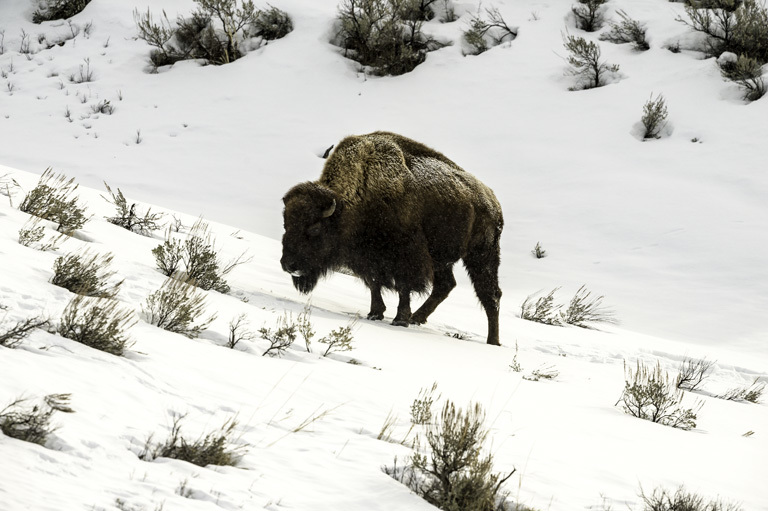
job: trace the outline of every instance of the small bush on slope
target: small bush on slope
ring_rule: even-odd
[[[263,353],[262,356],[280,356],[296,341],[298,325],[294,322],[289,312],[279,316],[277,320],[275,329],[264,327],[258,329],[262,339],[269,341],[270,345]]]
[[[55,175],[50,167],[42,175],[36,187],[27,194],[19,207],[20,211],[51,221],[58,224],[57,231],[69,234],[83,226],[89,220],[85,215],[85,209],[78,204],[79,198],[73,195],[79,186],[74,183],[74,178],[67,180],[63,174]]]
[[[704,497],[687,491],[682,486],[673,493],[666,489],[662,488],[656,488],[651,495],[646,495],[641,489],[641,496],[644,506],[642,511],[741,511],[742,509],[739,505],[732,503],[727,503],[720,500],[707,501]]]
[[[228,466],[236,466],[242,456],[244,450],[247,446],[242,445],[233,447],[231,438],[238,423],[233,417],[222,425],[218,432],[208,433],[203,437],[193,441],[188,440],[181,435],[181,421],[187,416],[183,415],[175,415],[169,437],[162,443],[153,445],[151,434],[147,440],[143,451],[138,456],[144,461],[152,461],[161,457],[182,460],[204,468],[209,465]]]
[[[680,17],[677,20],[687,25],[695,31],[706,35],[706,44],[704,51],[711,56],[717,57],[723,77],[736,83],[742,88],[744,100],[754,101],[766,94],[766,88],[762,75],[762,66],[768,62],[768,9],[764,3],[759,3],[755,0],[698,0],[685,7],[688,20]]]
[[[745,401],[753,403],[758,403],[763,393],[767,383],[758,379],[760,378],[756,378],[749,386],[736,387],[717,397],[728,400],[737,401]]]
[[[685,358],[682,362],[678,371],[678,376],[676,380],[676,388],[693,391],[707,378],[714,362],[704,359],[697,359]]]
[[[198,5],[198,13],[216,21],[223,37],[218,38],[224,50],[224,54],[218,63],[230,63],[243,56],[239,46],[244,36],[243,30],[257,20],[258,12],[252,0],[240,0],[239,5],[237,0],[194,0]]]
[[[559,325],[568,324],[584,328],[590,328],[593,323],[618,323],[612,310],[602,305],[603,296],[591,298],[591,293],[583,284],[571,300],[566,310],[562,311],[562,305],[554,303],[554,293],[561,288],[557,287],[544,296],[538,298],[535,303],[531,300],[538,292],[528,296],[521,306],[521,318],[532,321],[550,325]]]
[[[651,97],[645,104],[643,108],[643,114],[641,121],[645,129],[643,139],[660,138],[660,134],[666,124],[668,113],[664,97],[660,94],[655,100]]]
[[[149,10],[144,15],[135,10],[134,19],[141,39],[155,48],[150,54],[150,59],[155,68],[188,59],[204,59],[207,63],[217,65],[230,63],[244,56],[241,46],[244,41],[250,37],[260,37],[265,40],[271,40],[283,37],[293,29],[292,22],[288,14],[274,7],[270,7],[267,11],[258,11],[251,0],[199,0],[195,0],[199,7],[188,18],[178,17],[174,27],[164,12],[159,23],[155,23]]]
[[[34,329],[41,328],[48,326],[50,322],[49,320],[40,316],[37,316],[17,321],[15,325],[11,327],[4,323],[5,315],[0,320],[0,346],[8,348],[14,348],[24,341]],[[8,308],[0,304],[0,311],[4,311]]]
[[[725,52],[730,52],[757,60],[761,64],[768,62],[768,10],[764,4],[759,3],[755,0],[700,0],[693,1],[685,8],[688,19],[678,18],[679,21],[685,24],[695,31],[705,34],[707,38],[705,51],[716,58]]]
[[[183,278],[192,284],[205,290],[215,290],[222,293],[228,293],[230,288],[223,276],[241,264],[247,263],[251,259],[245,257],[245,252],[225,265],[220,262],[214,246],[215,242],[209,230],[208,225],[199,219],[193,226],[188,236],[184,242],[171,238],[170,231],[165,242],[151,251],[155,257],[158,268],[165,276]],[[185,269],[185,273],[181,273],[182,263]]]
[[[732,53],[723,53],[718,59],[718,65],[720,66],[721,74],[724,78],[737,84],[742,90],[744,100],[749,101],[756,101],[765,95],[767,90],[763,75],[762,66],[756,59],[741,55],[737,56]]]
[[[410,458],[411,464],[403,468],[385,468],[385,472],[406,485],[432,505],[444,510],[457,511],[493,511],[512,510],[505,502],[507,494],[500,489],[515,471],[503,477],[493,472],[493,455],[483,453],[483,444],[488,434],[484,427],[485,414],[479,403],[472,406],[465,412],[448,400],[444,406],[437,422],[426,426],[423,437],[419,435],[415,442],[415,454]],[[421,441],[426,442],[425,451],[421,452]]]
[[[46,21],[69,18],[83,11],[91,0],[42,0],[38,9],[33,12],[32,19],[33,23],[39,24]]]
[[[587,32],[593,32],[601,28],[604,22],[604,5],[607,0],[578,0],[579,4],[572,6],[572,12],[575,18],[577,28],[581,29]]]
[[[37,216],[27,221],[18,232],[18,240],[21,245],[27,247],[34,248],[41,251],[58,250],[58,244],[66,239],[66,235],[61,233],[48,239],[47,241],[42,241],[45,237],[45,227],[39,223],[43,220]]]
[[[156,264],[160,272],[169,277],[176,276],[182,266],[184,250],[184,246],[181,241],[170,238],[170,232],[167,240],[163,243],[152,249],[152,253],[155,258]]]
[[[70,254],[59,257],[55,260],[53,269],[54,274],[50,282],[80,295],[103,298],[115,298],[123,281],[111,285],[108,281],[116,272],[108,270],[113,258],[112,254],[100,255],[90,255],[86,254]]]
[[[539,297],[536,302],[532,302],[533,298],[537,293],[528,296],[521,306],[521,318],[527,320],[550,325],[560,325],[560,319],[557,313],[562,306],[554,303],[554,293],[561,288],[558,287],[549,292],[547,295]]]
[[[470,22],[470,26],[463,34],[464,41],[473,49],[468,54],[477,55],[505,42],[514,40],[517,36],[517,28],[510,27],[504,19],[497,8],[487,8],[485,11],[485,17],[481,17],[479,13],[473,16]]]
[[[163,213],[151,213],[151,207],[142,215],[137,212],[137,203],[129,204],[119,187],[116,194],[105,182],[104,184],[111,198],[102,197],[116,208],[116,215],[111,217],[105,217],[108,222],[144,236],[151,236],[152,231],[159,230],[163,227],[157,223],[163,218]]]
[[[534,257],[538,259],[542,259],[548,256],[546,249],[545,251],[541,245],[538,241],[534,248],[531,252]]]
[[[437,382],[434,382],[430,388],[422,388],[410,407],[411,425],[427,425],[431,423],[433,418],[433,411],[432,409],[434,402],[440,399],[439,393],[435,398],[435,393],[437,390]]]
[[[571,300],[568,307],[564,312],[560,312],[561,321],[564,323],[584,328],[589,328],[589,323],[617,323],[612,310],[607,308],[602,305],[603,296],[599,296],[595,298],[591,298],[591,292],[587,291],[586,287],[582,285]]]
[[[204,290],[212,289],[225,294],[231,289],[223,277],[224,272],[214,249],[214,242],[206,227],[196,227],[204,224],[199,223],[194,226],[189,236],[184,243],[184,250],[182,257],[186,270],[186,278],[196,286]]]
[[[27,399],[17,399],[0,411],[0,430],[4,435],[21,440],[41,445],[45,444],[48,438],[57,428],[51,425],[51,416],[58,411],[69,413],[75,412],[68,405],[70,394],[51,394],[44,397],[42,405],[34,405],[31,410],[21,407]]]
[[[353,319],[347,326],[338,328],[333,330],[326,336],[320,339],[319,342],[328,345],[323,355],[324,357],[333,352],[337,352],[350,351],[354,349],[352,345],[353,340],[352,331],[358,319]]]
[[[338,29],[334,42],[344,49],[346,56],[369,68],[374,75],[400,75],[411,71],[425,60],[427,52],[442,46],[422,32],[423,20],[413,19],[412,14],[421,0],[343,0],[338,9],[337,23]]]
[[[142,307],[143,312],[148,322],[166,330],[184,335],[190,338],[196,338],[217,316],[214,314],[205,319],[199,320],[205,312],[205,297],[193,285],[181,280],[169,278],[164,283],[161,288],[150,295]]]
[[[566,59],[571,68],[569,73],[578,79],[577,84],[569,90],[591,89],[605,85],[608,79],[619,71],[619,65],[609,64],[601,60],[601,52],[599,46],[594,42],[585,40],[584,38],[570,35],[563,35],[564,45],[570,54]]]
[[[311,342],[316,333],[311,323],[311,307],[310,303],[307,303],[297,318],[297,330],[301,335],[305,342],[305,346],[308,353],[311,352]]]
[[[625,387],[619,400],[625,412],[630,415],[664,425],[685,430],[695,429],[697,416],[694,409],[682,408],[683,393],[661,368],[658,362],[655,367],[650,369],[638,361],[635,371],[625,365]]]
[[[650,47],[646,39],[646,30],[642,24],[628,16],[625,11],[618,10],[617,13],[621,19],[619,23],[614,22],[610,22],[611,29],[606,33],[600,35],[600,39],[619,44],[632,43],[634,49],[640,51],[647,51]]]
[[[120,306],[119,302],[113,300],[88,298],[78,295],[72,299],[64,311],[57,331],[62,336],[98,350],[118,356],[123,356],[124,352],[132,343],[126,333],[136,322],[133,311]]]
[[[226,345],[228,348],[233,349],[242,341],[248,341],[256,338],[256,333],[248,329],[249,321],[246,314],[243,313],[231,319],[229,325],[229,333]]]
[[[251,35],[255,37],[260,37],[266,40],[276,40],[284,37],[293,30],[293,23],[289,15],[285,12],[271,5],[268,10],[259,12],[250,27]]]

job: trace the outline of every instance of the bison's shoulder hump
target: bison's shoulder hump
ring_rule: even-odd
[[[410,170],[406,164],[405,157],[400,147],[390,137],[371,135],[353,136],[343,139],[326,161],[320,180],[322,184],[334,190],[350,203],[358,202],[371,194],[379,196],[396,196],[404,192],[412,178]]]

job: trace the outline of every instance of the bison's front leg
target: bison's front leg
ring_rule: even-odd
[[[392,323],[393,325],[398,326],[408,327],[411,318],[410,295],[410,291],[399,291],[399,301],[397,314]]]
[[[382,297],[381,290],[381,286],[373,286],[370,288],[371,294],[371,306],[370,311],[368,314],[367,319],[372,320],[381,320],[383,319],[386,308],[385,304]]]

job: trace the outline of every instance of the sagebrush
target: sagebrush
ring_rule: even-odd
[[[186,239],[182,241],[172,237],[169,229],[165,242],[152,250],[159,270],[167,276],[180,278],[187,281],[204,290],[214,290],[226,294],[231,290],[224,277],[237,266],[250,261],[245,252],[225,264],[219,259],[217,250],[215,246],[215,240],[206,223],[199,219],[192,227]]]
[[[509,25],[504,19],[498,8],[485,8],[483,15],[479,12],[471,18],[469,28],[463,33],[463,39],[471,48],[470,54],[477,55],[486,51],[492,47],[513,40],[517,37],[518,29]]]
[[[595,323],[606,323],[613,324],[618,322],[615,316],[615,312],[611,309],[603,305],[604,296],[593,297],[591,291],[587,290],[585,285],[582,285],[571,300],[566,310],[560,313],[560,318],[563,323],[584,328],[588,328]]]
[[[298,315],[296,324],[297,326],[297,330],[304,340],[307,353],[311,352],[311,343],[316,333],[311,322],[311,307],[310,303],[307,303],[300,314]]]
[[[88,220],[85,213],[85,208],[80,205],[76,191],[79,185],[75,184],[74,178],[68,179],[62,174],[55,174],[52,169],[48,168],[44,172],[35,188],[27,194],[19,207],[20,211],[57,223],[57,231],[69,234],[82,227]]]
[[[755,378],[753,382],[749,385],[732,388],[721,395],[717,396],[722,399],[737,401],[744,401],[754,403],[759,403],[766,386],[766,382],[762,381],[758,378]]]
[[[150,60],[155,68],[188,59],[203,59],[210,64],[219,65],[234,62],[245,55],[244,45],[254,38],[265,40],[273,40],[286,36],[293,28],[293,22],[288,14],[272,6],[265,11],[260,11],[251,0],[194,0],[198,8],[187,18],[179,16],[174,23],[169,20],[165,12],[156,23],[149,8],[145,14],[134,10],[134,18],[140,38],[154,48],[150,54]]]
[[[183,280],[168,278],[159,289],[150,295],[142,307],[142,311],[149,323],[171,332],[178,333],[190,338],[195,338],[216,319],[216,314],[204,317],[207,305],[204,295],[193,285]]]
[[[718,60],[721,70],[721,74],[724,78],[737,84],[742,90],[742,96],[745,101],[756,101],[765,95],[767,90],[763,75],[762,65],[758,60],[744,55],[737,56],[731,53],[723,53]]]
[[[581,29],[587,32],[594,32],[602,27],[605,19],[605,10],[604,5],[608,0],[578,0],[577,4],[573,5],[571,9],[574,16],[577,28]]]
[[[563,305],[555,303],[554,295],[560,288],[555,288],[547,294],[539,297],[536,301],[532,300],[539,292],[530,295],[526,298],[521,306],[521,318],[527,320],[549,325],[571,325],[583,328],[591,328],[594,323],[618,323],[613,310],[603,305],[604,296],[592,297],[592,292],[587,290],[585,285],[582,285],[570,301],[566,309],[562,311]]]
[[[534,257],[538,259],[541,259],[547,257],[547,251],[541,246],[540,242],[537,242],[534,248],[531,252]]]
[[[501,487],[515,473],[514,469],[508,474],[504,475],[493,472],[493,455],[485,452],[484,445],[488,433],[484,426],[485,412],[479,404],[470,405],[466,411],[456,407],[451,401],[446,401],[438,420],[425,426],[423,434],[418,436],[414,442],[415,451],[404,467],[385,467],[385,472],[404,484],[429,503],[443,510],[458,511],[497,511],[513,509],[506,504],[507,493]]]
[[[145,461],[152,461],[158,458],[170,458],[188,462],[201,467],[205,467],[209,465],[228,466],[236,466],[248,446],[242,444],[236,445],[232,438],[238,423],[235,417],[224,422],[218,431],[209,433],[194,440],[190,440],[182,436],[182,421],[187,415],[175,414],[169,437],[163,442],[154,444],[152,435],[149,436],[145,444],[143,451],[139,453],[139,458]]]
[[[5,436],[41,445],[45,445],[48,438],[57,429],[51,422],[52,416],[57,412],[74,413],[73,409],[69,407],[70,394],[50,394],[43,397],[43,402],[30,408],[24,405],[29,399],[23,398],[17,399],[0,411],[0,430]]]
[[[248,327],[250,323],[246,314],[243,313],[232,319],[229,324],[229,334],[226,346],[233,350],[240,342],[252,340],[257,337],[255,332],[251,331]]]
[[[566,59],[571,68],[569,73],[577,78],[577,84],[569,90],[589,89],[604,86],[610,78],[616,75],[620,66],[602,61],[600,48],[598,44],[580,37],[568,34],[563,36],[564,46],[570,54]]]
[[[293,22],[289,15],[285,12],[271,5],[267,10],[260,11],[251,25],[251,35],[255,37],[260,37],[266,40],[274,40],[282,38],[289,34],[293,29]]]
[[[684,394],[662,369],[659,363],[650,368],[638,361],[635,370],[625,364],[625,386],[619,401],[627,414],[656,423],[685,430],[696,428],[697,408],[683,408],[682,403]]]
[[[352,335],[352,331],[357,322],[357,318],[355,318],[347,325],[333,330],[326,336],[320,339],[319,342],[328,345],[322,356],[327,356],[333,352],[339,352],[350,351],[354,349],[352,345],[354,339]]]
[[[427,52],[443,46],[423,32],[423,20],[412,14],[417,11],[420,0],[343,0],[338,8],[337,31],[334,42],[343,48],[346,56],[360,63],[376,75],[401,75],[411,71],[425,60]]]
[[[39,315],[16,321],[12,327],[6,320],[5,313],[0,319],[0,346],[8,348],[14,348],[20,344],[36,329],[40,329],[46,327],[50,324],[50,320],[44,317]],[[0,311],[6,311],[6,307],[0,304]]]
[[[688,491],[682,486],[673,492],[665,488],[661,487],[654,489],[650,495],[646,494],[642,489],[640,495],[643,501],[643,511],[742,511],[742,507],[737,504],[724,501],[720,499],[710,500],[700,495]]]
[[[83,11],[91,0],[43,0],[39,3],[39,7],[33,12],[32,19],[33,23],[39,24],[46,21],[69,18]]]
[[[653,96],[643,105],[643,114],[641,120],[644,127],[643,139],[653,139],[660,138],[662,131],[666,125],[666,120],[668,116],[668,110],[663,95],[659,94],[654,100]]]
[[[130,231],[146,236],[151,236],[152,232],[163,228],[159,222],[163,219],[163,213],[152,213],[149,207],[145,213],[138,212],[136,203],[129,204],[119,187],[115,193],[106,182],[103,182],[111,198],[102,197],[116,208],[116,215],[104,218],[109,222]]]
[[[685,8],[687,19],[678,17],[678,21],[685,24],[695,31],[706,35],[706,44],[703,50],[710,55],[717,57],[726,52],[742,55],[756,60],[761,64],[768,62],[768,11],[764,3],[753,0],[708,0],[691,2]]]
[[[534,302],[533,299],[538,293],[531,294],[526,298],[521,306],[521,318],[527,320],[550,325],[556,325],[560,324],[560,317],[558,312],[562,306],[554,303],[554,294],[561,288],[557,287],[545,295],[540,297]]]
[[[640,51],[645,51],[651,48],[646,39],[646,30],[643,24],[632,18],[623,10],[619,10],[615,12],[622,20],[618,22],[608,22],[611,27],[609,31],[600,35],[600,39],[619,44],[631,43],[634,49]]]
[[[131,346],[133,342],[128,334],[128,330],[137,322],[134,311],[123,306],[119,302],[109,299],[90,298],[78,295],[72,299],[63,312],[57,331],[61,336],[98,350],[118,356],[122,356],[127,348]]]
[[[676,381],[677,388],[692,391],[696,390],[699,385],[707,378],[715,362],[704,359],[694,359],[686,357],[682,362],[678,371],[678,375]]]
[[[50,283],[64,288],[72,292],[80,295],[103,298],[112,298],[116,296],[123,281],[109,283],[116,272],[109,269],[114,257],[111,253],[105,254],[91,254],[86,251],[81,253],[73,253],[58,257],[54,263],[53,270],[54,274],[51,279]]]
[[[263,352],[262,356],[281,356],[293,343],[296,339],[298,331],[298,325],[293,321],[291,313],[284,313],[277,318],[275,329],[264,327],[258,329],[262,339],[266,340],[270,343],[266,350]]]
[[[59,233],[45,240],[46,231],[45,226],[40,224],[44,221],[38,217],[33,217],[24,224],[18,231],[18,240],[21,245],[27,247],[34,248],[41,251],[54,251],[58,249],[60,243],[68,239],[67,235],[63,233]]]

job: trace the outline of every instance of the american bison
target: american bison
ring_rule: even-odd
[[[291,274],[294,286],[303,294],[312,291],[320,278],[331,270],[346,269],[362,280],[371,291],[371,308],[367,318],[374,320],[384,319],[385,307],[381,289],[395,290],[399,295],[399,304],[393,325],[423,324],[456,285],[452,270],[455,262],[462,259],[488,319],[488,344],[500,345],[498,321],[501,291],[498,285],[498,269],[500,261],[500,240],[503,224],[501,207],[492,190],[440,153],[406,137],[385,131],[344,138],[329,156],[319,180],[295,185],[285,196],[283,249],[281,263],[283,270]],[[412,315],[410,304],[411,293],[425,293],[432,286],[431,293],[422,306]]]

